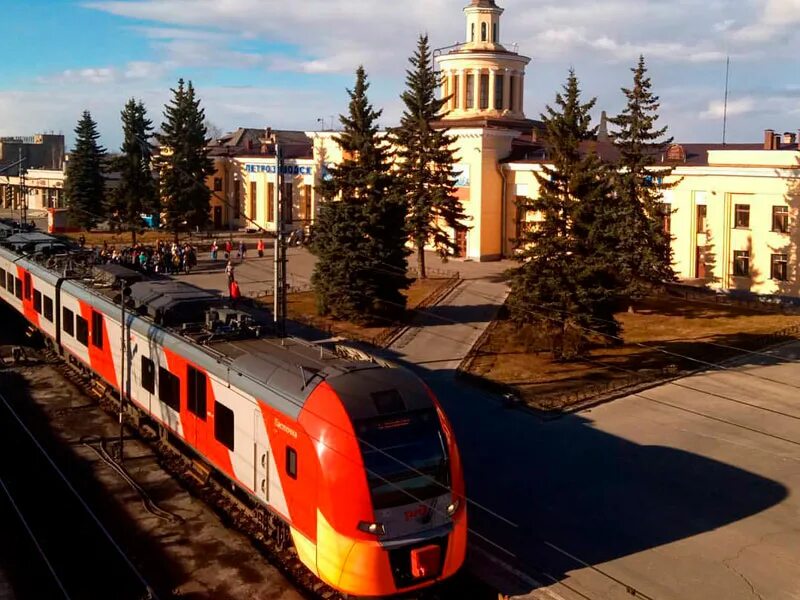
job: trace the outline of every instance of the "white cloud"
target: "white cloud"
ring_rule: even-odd
[[[757,103],[755,99],[750,97],[745,97],[728,101],[727,110],[728,117],[732,117],[744,115],[752,112],[757,108]],[[725,102],[716,100],[708,103],[708,109],[700,114],[702,119],[713,120],[719,120],[724,118],[725,114]]]
[[[770,41],[777,42],[786,41],[797,36],[797,27],[800,23],[800,0],[757,0],[760,7],[760,14],[754,22],[733,32],[734,40],[753,43]]]

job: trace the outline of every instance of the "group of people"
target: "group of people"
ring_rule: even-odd
[[[231,240],[227,240],[222,246],[224,253],[224,259],[229,260],[233,258],[234,245]],[[237,247],[237,258],[243,261],[247,259],[247,245],[244,240],[240,240]],[[215,239],[210,246],[210,256],[212,261],[219,261],[220,246]],[[258,257],[262,259],[264,255],[265,243],[263,239],[259,239],[256,246]]]
[[[130,247],[119,249],[105,242],[102,247],[94,246],[92,249],[96,263],[100,264],[113,263],[120,264],[150,274],[175,274],[189,271],[197,265],[197,251],[190,243],[179,244],[175,243],[170,244],[159,240],[155,246],[147,246],[140,244]]]

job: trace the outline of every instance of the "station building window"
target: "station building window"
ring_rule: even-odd
[[[489,108],[489,74],[480,74],[480,109],[485,110]]]
[[[268,183],[267,190],[267,222],[272,223],[275,221],[274,207],[275,183]]]
[[[466,109],[475,109],[475,92],[474,88],[475,74],[466,74]]]
[[[257,221],[258,216],[257,213],[257,182],[253,181],[250,184],[250,219],[253,221]]]
[[[481,26],[481,41],[484,42],[488,41],[488,27],[486,23],[482,23]]]
[[[214,422],[215,438],[230,450],[234,452],[234,414],[232,410],[216,401],[214,407]]]
[[[460,102],[461,102],[460,86],[461,78],[460,74],[456,74],[453,79],[454,83],[454,88],[453,92],[454,96],[454,108],[459,109],[461,108]]]
[[[696,233],[700,234],[702,233],[706,233],[707,229],[707,205],[698,205],[696,208],[697,213],[696,224]]]
[[[750,273],[750,252],[746,250],[742,251],[734,251],[734,262],[733,266],[734,272],[734,276],[741,277],[749,277]]]
[[[782,233],[788,233],[789,229],[789,216],[788,207],[784,206],[773,206],[772,211],[772,231]]]
[[[771,279],[784,282],[788,280],[788,254],[771,254]]]
[[[741,228],[746,229],[750,227],[750,206],[746,204],[735,204],[735,228]]]
[[[494,106],[496,110],[502,110],[505,108],[504,103],[504,86],[505,76],[502,74],[495,74],[495,91]]]
[[[223,190],[223,182],[222,178],[216,177],[215,177],[213,182],[214,186],[214,191],[217,192],[222,192]]]

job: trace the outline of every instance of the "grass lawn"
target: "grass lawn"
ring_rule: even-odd
[[[388,321],[366,326],[317,315],[315,297],[312,291],[288,294],[288,314],[289,318],[332,333],[332,334],[363,341],[371,341],[396,327],[398,323]],[[415,279],[405,294],[408,301],[407,305],[410,310],[416,308],[429,296],[440,291],[453,280],[444,278]],[[272,296],[266,296],[259,300],[265,303],[272,303]]]
[[[702,367],[697,361],[716,362],[764,345],[764,336],[800,324],[800,316],[758,312],[752,309],[719,304],[664,298],[649,298],[634,306],[635,312],[619,313],[617,317],[623,325],[624,346],[594,346],[585,360],[558,362],[552,360],[549,353],[532,351],[530,341],[533,333],[521,331],[514,323],[503,320],[496,322],[467,371],[490,381],[513,386],[528,403],[543,409],[558,409],[613,388],[627,385],[633,382],[662,377],[666,374]],[[673,354],[643,347],[637,344],[656,346]]]

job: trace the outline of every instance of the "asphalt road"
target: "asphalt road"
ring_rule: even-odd
[[[746,365],[726,372],[708,372],[678,382],[699,392],[669,384],[571,416],[545,421],[528,412],[504,408],[497,398],[452,381],[452,373],[430,373],[429,379],[454,424],[464,460],[469,497],[511,522],[506,522],[474,505],[470,507],[472,528],[503,550],[473,537],[496,556],[520,567],[550,590],[565,598],[580,598],[576,591],[594,600],[632,597],[624,586],[634,588],[643,598],[697,600],[716,598],[731,600],[800,598],[800,372],[800,344],[780,348],[773,358],[752,355]],[[505,591],[522,594],[538,587],[528,585]]]

